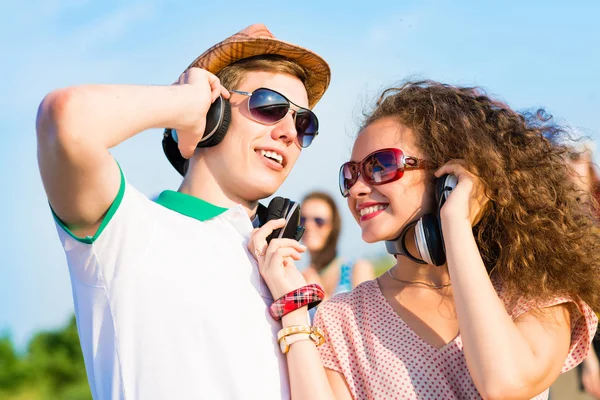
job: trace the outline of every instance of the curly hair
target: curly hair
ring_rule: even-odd
[[[581,194],[569,176],[570,170],[564,158],[573,150],[562,140],[570,134],[541,109],[534,112],[516,112],[500,101],[492,99],[479,87],[458,87],[431,81],[415,81],[385,90],[370,113],[365,116],[364,127],[382,118],[391,117],[414,132],[419,147],[437,168],[452,159],[463,159],[476,171],[484,186],[490,200],[480,222],[473,229],[481,255],[490,276],[498,280],[509,293],[540,301],[559,295],[582,300],[597,312],[600,311],[600,235],[595,216],[596,204],[584,205],[578,201]]]

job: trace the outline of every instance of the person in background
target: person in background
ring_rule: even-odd
[[[570,177],[580,190],[580,201],[584,206],[591,207],[593,211],[595,210],[596,217],[600,218],[598,214],[598,203],[600,199],[600,177],[593,162],[593,144],[588,141],[583,141],[574,146],[566,155],[565,159],[571,168]],[[600,353],[600,339],[597,334],[590,346],[588,355],[578,367],[577,371],[579,379],[579,389],[586,392],[597,399],[600,399],[600,363],[598,357]]]
[[[372,264],[365,260],[355,260],[348,259],[338,254],[338,243],[341,231],[341,216],[334,200],[330,195],[324,192],[314,191],[305,196],[301,205],[301,224],[306,228],[302,240],[303,244],[307,247],[307,251],[310,258],[310,265],[302,272],[308,283],[318,283],[323,287],[326,299],[336,294],[350,291],[364,281],[374,279],[374,270]]]

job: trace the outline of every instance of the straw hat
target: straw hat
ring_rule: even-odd
[[[187,69],[194,67],[202,68],[212,73],[216,74],[225,67],[242,59],[260,55],[267,55],[271,54],[283,56],[295,62],[307,70],[308,79],[306,85],[310,108],[313,108],[323,95],[329,85],[331,74],[329,66],[325,60],[314,52],[294,44],[278,39],[262,24],[254,24],[218,43],[203,53],[191,63]]]

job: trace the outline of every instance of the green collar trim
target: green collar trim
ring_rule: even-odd
[[[228,210],[227,208],[219,207],[193,196],[179,192],[168,190],[162,192],[156,200],[156,203],[181,214],[201,221],[205,221],[213,218]]]

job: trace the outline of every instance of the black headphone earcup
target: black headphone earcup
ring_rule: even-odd
[[[280,197],[274,197],[270,202],[267,208],[267,217],[265,223],[271,220],[283,218],[290,204],[290,200]],[[270,242],[274,238],[278,237],[282,229],[276,229],[267,238],[267,242]]]
[[[445,252],[443,246],[442,237],[437,217],[432,214],[425,214],[418,222],[415,228],[415,241],[419,252],[424,261],[431,265],[440,266],[446,262]]]
[[[207,114],[205,132],[202,140],[198,145],[198,147],[206,148],[207,147],[212,147],[218,144],[222,141],[226,134],[231,120],[231,106],[228,100],[221,97],[219,97],[211,106]]]
[[[168,160],[175,169],[183,176],[184,176],[187,171],[187,168],[190,162],[182,156],[179,150],[177,141],[174,137],[174,131],[168,128],[164,130],[162,144],[163,150]]]
[[[456,187],[458,181],[456,176],[452,174],[446,174],[436,180],[435,197],[438,208],[441,208],[445,202],[447,197],[452,190]]]
[[[420,247],[421,249],[423,245],[420,246],[417,238],[416,227],[417,224],[421,223],[421,219],[418,220],[415,220],[410,223],[403,229],[398,237],[392,240],[386,240],[385,244],[387,252],[395,256],[400,255],[405,256],[414,262],[421,264],[427,264],[427,262],[422,259],[417,257],[410,253],[409,249],[406,245],[406,237],[409,232],[414,231],[413,237],[417,246],[417,250],[419,251],[419,257],[421,253]]]
[[[304,232],[303,228],[300,225],[301,212],[299,204],[294,202],[290,200],[289,206],[284,216],[287,220],[282,237],[285,238],[290,238],[298,240],[300,239]]]
[[[267,217],[265,222],[275,219],[283,218],[286,206],[289,206],[289,200],[282,197],[274,197],[270,202],[267,208]]]
[[[197,147],[211,147],[216,145],[222,141],[228,129],[231,119],[231,106],[228,100],[219,97],[211,106],[207,114],[205,131],[204,135],[205,139],[199,143]],[[183,177],[186,174],[189,163],[189,161],[182,156],[179,150],[175,131],[167,127],[164,132],[162,144],[164,153],[171,164]]]

